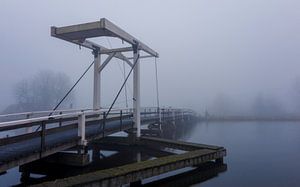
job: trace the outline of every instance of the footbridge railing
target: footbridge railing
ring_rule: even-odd
[[[85,127],[86,123],[97,122],[101,125],[102,130],[105,130],[106,121],[118,121],[120,131],[122,128],[123,120],[128,119],[132,120],[133,112],[133,108],[126,108],[124,109],[112,109],[108,115],[107,114],[108,109],[94,110],[90,109],[72,110],[44,111],[27,112],[11,114],[0,115],[0,125],[0,146],[12,142],[21,141],[28,138],[40,137],[42,139],[48,134],[74,129],[78,129],[78,136],[84,139],[85,137]],[[192,110],[187,109],[169,108],[164,108],[146,107],[142,109],[141,116],[141,120],[145,122],[149,121],[156,122],[160,122],[168,120],[176,120],[187,116],[191,116],[195,114]],[[48,116],[50,112],[52,115]]]
[[[107,136],[111,134],[135,128],[134,124],[133,109],[114,109],[107,113],[108,109],[94,110],[89,109],[79,110],[74,110],[58,111],[49,116],[49,111],[43,111],[24,113],[1,115],[0,118],[10,118],[14,117],[17,120],[6,121],[0,123],[0,172],[16,166],[36,160],[66,149],[79,145],[85,146],[87,142]],[[141,123],[146,124],[190,118],[194,113],[192,110],[168,108],[142,108],[141,117]],[[37,115],[40,117],[35,117]]]

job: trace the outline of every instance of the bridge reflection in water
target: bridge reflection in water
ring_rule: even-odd
[[[61,178],[65,178],[78,175],[120,166],[133,163],[171,155],[173,155],[173,150],[152,148],[150,147],[140,146],[116,145],[106,144],[104,138],[103,140],[95,141],[88,146],[88,152],[90,153],[92,162],[87,167],[77,167],[67,166],[62,164],[52,163],[48,160],[40,160],[20,167],[20,171],[23,172],[21,180],[19,185],[29,185],[42,183],[46,181],[52,181]],[[162,175],[152,177],[142,181],[142,185],[149,186],[186,186],[203,182],[219,175],[218,174],[227,170],[227,165],[222,163],[211,162],[207,162],[195,167],[191,167],[173,171]],[[178,123],[175,129],[170,127],[165,126],[165,128],[161,136],[164,138],[176,140],[181,140],[188,136],[192,133],[196,123],[192,121],[189,123]],[[70,152],[76,152],[76,149],[69,149]],[[29,174],[39,174],[37,175],[31,175],[31,178]]]

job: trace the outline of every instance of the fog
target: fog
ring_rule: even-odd
[[[116,24],[154,49],[159,52],[160,56],[157,60],[158,66],[160,101],[162,106],[184,107],[193,109],[201,113],[207,110],[221,115],[248,114],[257,108],[267,105],[266,110],[273,110],[279,113],[298,113],[300,106],[300,51],[300,1],[294,0],[251,0],[246,1],[230,0],[158,1],[62,1],[56,0],[46,1],[31,1],[1,0],[0,5],[1,40],[0,45],[0,111],[15,102],[13,90],[15,84],[44,70],[66,73],[74,83],[93,59],[90,51],[50,36],[50,26],[61,26],[94,21],[104,17]],[[120,68],[120,60],[113,59],[104,71],[102,78],[102,94],[101,99],[104,106],[109,106],[121,85],[123,81],[123,75]],[[143,106],[156,106],[154,59],[142,59],[141,64],[141,90]],[[91,69],[75,90],[77,107],[92,107],[92,98],[93,73]],[[102,45],[108,46],[119,47],[123,45],[120,40],[112,39],[100,39]],[[120,102],[124,101],[125,96],[121,95]],[[128,91],[130,99],[133,92]],[[132,88],[132,79],[128,88]]]

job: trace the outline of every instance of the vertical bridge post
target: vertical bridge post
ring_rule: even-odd
[[[78,117],[78,136],[81,137],[80,140],[79,144],[84,146],[88,143],[87,142],[85,138],[85,115],[83,111]]]
[[[137,137],[140,137],[141,133],[141,129],[140,124],[141,126],[140,117],[140,70],[139,55],[138,44],[134,44],[136,45],[133,45],[133,51],[134,61],[132,62],[136,62],[136,63],[133,70],[133,104],[134,114],[133,112],[134,120],[134,129],[135,127],[137,131],[136,134]]]
[[[101,53],[100,55],[99,50],[95,50],[93,51],[94,59],[94,82],[93,105],[93,109],[95,110],[99,110],[101,105],[100,101],[100,97],[101,79],[101,71],[100,73],[99,69],[101,65]]]
[[[30,127],[26,127],[26,133],[32,133],[33,132],[32,127],[31,125]],[[26,117],[26,119],[29,119],[30,118],[30,114],[27,114]]]

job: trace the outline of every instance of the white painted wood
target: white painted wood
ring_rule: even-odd
[[[101,49],[100,52],[102,54],[108,54],[116,52],[128,52],[133,51],[133,48],[131,47],[125,47],[123,48],[106,49]]]
[[[33,123],[37,122],[41,122],[43,121],[47,122],[47,120],[57,119],[61,119],[63,120],[67,118],[77,117],[83,113],[84,112],[76,112],[72,113],[63,114],[48,116],[38,117],[26,119],[10,121],[6,122],[2,122],[0,123],[0,127],[5,127],[19,125],[24,125]],[[120,110],[124,110],[123,111],[124,116],[126,114],[132,113],[136,116],[137,116],[135,112],[141,109],[136,110],[125,108],[121,109],[113,109],[110,111],[116,111],[116,116],[119,115]],[[100,114],[104,112],[102,111],[107,111],[107,109],[103,109],[99,110],[94,110],[84,111],[85,116],[90,115]],[[176,109],[177,113],[176,115],[182,117],[182,121],[184,118],[184,109]],[[189,113],[190,113],[194,115],[193,111],[185,111]],[[95,118],[90,118],[85,121],[93,120]],[[114,117],[114,115],[113,115],[109,117]],[[16,127],[16,129],[19,128],[21,127]],[[37,124],[33,125],[34,126]]]
[[[123,55],[122,59],[123,57],[122,61],[123,60],[131,67],[133,67],[133,65],[129,59]],[[120,54],[121,54],[121,53],[120,52]]]
[[[0,118],[11,117],[20,117],[22,116],[27,117],[27,115],[31,116],[36,115],[40,115],[45,114],[45,116],[48,116],[50,112],[51,113],[56,114],[61,112],[66,113],[82,111],[87,111],[92,110],[94,109],[85,108],[87,109],[70,109],[62,110],[58,110],[52,111],[54,110],[38,111],[26,112],[18,113],[14,113],[4,114],[0,115]]]
[[[72,43],[74,43],[78,45],[82,45],[88,48],[93,50],[97,50],[101,49],[104,50],[108,50],[108,49],[100,45],[95,43],[88,40],[86,40],[82,43],[76,41],[72,41]],[[131,60],[128,60],[126,56],[124,56],[121,52],[117,52],[114,57],[115,57],[121,60],[125,60],[126,63],[131,67],[134,65],[129,61]]]
[[[101,72],[105,67],[111,60],[114,56],[115,56],[116,52],[114,52],[110,54],[106,59],[100,66],[98,70],[99,72],[100,74]]]
[[[158,57],[158,53],[131,35],[108,20],[104,18],[103,18],[99,21],[75,25],[60,27],[51,27],[51,35],[58,38],[63,39],[70,42],[74,42],[75,39],[79,42],[83,42],[81,38],[88,38],[104,36],[113,37],[117,37],[127,42],[132,45],[139,43],[140,49],[153,56]]]
[[[101,95],[100,96],[101,82],[101,72],[100,74],[99,69],[101,65],[101,54],[97,52],[99,54],[94,54],[94,79],[93,96],[93,109],[95,110],[99,110],[101,107],[101,103],[100,99]]]
[[[134,45],[137,43],[139,44],[140,49],[141,49],[149,54],[154,56],[157,57],[159,56],[157,52],[156,52],[146,45],[122,29],[105,18],[103,18],[99,21],[103,21],[105,25],[105,28],[118,37],[125,41],[126,41],[131,44]]]
[[[139,137],[140,137],[141,133],[141,129],[140,112],[140,71],[139,54],[139,50],[135,51],[134,52],[134,62],[136,62],[136,64],[133,70],[133,99],[134,119],[134,123],[136,129],[137,127],[137,132],[136,136]]]
[[[82,145],[87,145],[87,142],[85,136],[85,129],[86,131],[85,126],[86,126],[85,123],[86,125],[85,121],[86,117],[85,119],[85,114],[82,112],[78,117],[78,136],[81,137],[79,144]]]
[[[4,127],[14,125],[27,124],[31,123],[38,122],[46,121],[50,119],[61,119],[71,117],[75,117],[79,115],[79,114],[77,111],[76,113],[72,113],[59,115],[47,116],[34,118],[18,120],[10,121],[6,122],[2,122],[0,123],[0,127]]]
[[[144,55],[139,57],[141,58],[139,59],[148,58],[152,58],[154,56],[150,55]],[[134,57],[127,57],[127,59],[132,60],[130,59],[134,59]]]

